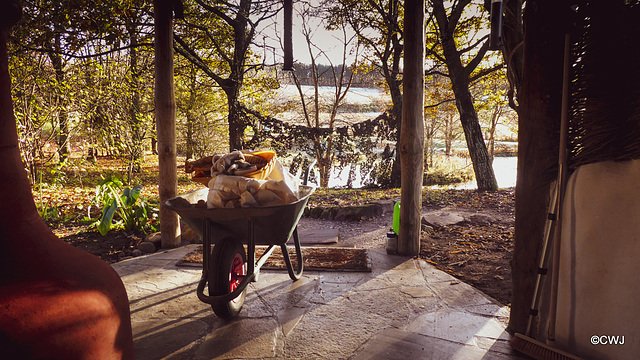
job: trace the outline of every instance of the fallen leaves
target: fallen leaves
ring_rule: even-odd
[[[495,192],[479,193],[473,190],[429,189],[423,190],[423,208],[436,210],[444,207],[482,213],[491,213],[492,217],[502,219],[497,222],[478,223],[468,222],[452,226],[434,229],[423,234],[420,257],[429,263],[476,287],[505,304],[509,303],[510,295],[511,268],[509,263],[513,249],[514,189],[505,189]],[[64,167],[55,173],[43,171],[43,180],[33,188],[33,199],[41,212],[44,208],[57,210],[46,214],[57,214],[59,218],[49,221],[57,234],[73,245],[87,250],[109,261],[117,261],[142,239],[115,232],[104,239],[80,223],[84,216],[98,217],[99,208],[92,203],[97,183],[110,174],[118,174],[122,180],[126,178],[126,161],[101,157],[96,164],[82,162]],[[310,199],[309,206],[337,206],[360,205],[380,200],[400,199],[400,189],[318,189]],[[131,185],[143,185],[142,196],[158,204],[157,158],[148,155],[140,174],[134,174]],[[201,184],[194,182],[178,168],[178,195],[201,188]],[[53,175],[61,177],[56,180]]]
[[[511,291],[511,272],[510,261],[513,253],[514,213],[514,195],[512,190],[502,190],[495,193],[481,193],[465,190],[444,190],[440,193],[432,196],[425,206],[435,209],[447,207],[448,211],[471,211],[489,214],[499,221],[489,222],[465,222],[455,225],[436,228],[423,234],[420,257],[436,267],[472,285],[505,304],[509,304]]]
[[[324,207],[337,206],[342,206],[361,205],[381,200],[400,199],[400,189],[343,189],[330,189],[318,188],[311,198],[309,200],[309,207],[311,208],[320,206]]]
[[[107,157],[101,157],[94,163],[78,158],[70,159],[65,165],[47,165],[40,170],[42,180],[32,186],[32,196],[38,210],[52,228],[76,226],[86,217],[97,218],[101,209],[93,201],[97,184],[103,179],[112,174],[124,180],[127,176],[126,160]],[[145,160],[141,165],[141,172],[132,174],[131,185],[142,185],[141,196],[153,203],[158,204],[158,179],[157,156],[147,155]],[[177,195],[203,187],[201,185],[193,182],[185,175],[178,171]]]

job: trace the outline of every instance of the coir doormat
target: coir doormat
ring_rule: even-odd
[[[371,265],[366,249],[360,249],[337,247],[303,247],[302,252],[304,263],[304,269],[312,271],[340,271],[371,272]],[[202,246],[200,246],[182,258],[176,265],[179,266],[185,266],[202,267]],[[286,266],[281,252],[279,247],[274,250],[265,263],[262,269],[286,270]],[[267,246],[256,246],[256,260],[266,251]],[[289,253],[295,268],[296,260],[295,247],[288,247]]]

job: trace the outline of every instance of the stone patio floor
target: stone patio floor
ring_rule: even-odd
[[[383,249],[367,250],[372,264],[372,272],[305,271],[303,278],[296,282],[291,281],[286,271],[262,270],[258,281],[249,285],[244,307],[238,317],[228,323],[216,317],[208,304],[200,302],[195,293],[202,269],[175,266],[177,262],[197,245],[187,245],[179,248],[112,264],[123,280],[129,296],[136,355],[137,360],[164,359],[359,359],[524,359],[508,347],[510,335],[504,331],[508,318],[508,309],[470,286],[420,260],[387,254]]]

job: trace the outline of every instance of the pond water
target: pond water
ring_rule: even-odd
[[[493,163],[494,172],[499,188],[504,188],[515,187],[517,172],[517,157],[495,157]],[[469,182],[456,186],[457,189],[474,189],[478,187],[475,180]]]
[[[374,88],[351,87],[343,102],[349,104],[369,104],[378,100],[390,97],[381,90]],[[278,92],[278,99],[282,101],[294,99],[295,100],[299,100],[299,93],[295,85],[282,85]],[[326,101],[331,101],[335,96],[335,87],[327,86],[318,86],[319,94],[320,98]],[[315,90],[313,86],[307,85],[302,85],[301,88],[302,92],[307,96],[312,96]]]
[[[495,157],[493,164],[494,171],[499,188],[515,187],[516,179],[517,157]],[[372,88],[367,88],[351,87],[343,102],[350,104],[370,104],[383,99],[389,100],[389,95],[380,89]],[[355,177],[350,185],[354,188],[359,188],[363,186],[366,179],[363,179],[358,165],[349,165],[342,169],[334,168],[331,173],[328,186],[332,188],[346,187],[347,185],[351,166],[355,166]],[[280,101],[299,100],[299,96],[298,89],[293,85],[283,85],[278,91],[278,98]],[[329,86],[320,86],[318,90],[323,101],[328,101],[334,94],[336,88]],[[358,121],[375,118],[380,113],[349,113],[350,116]],[[455,186],[455,188],[468,189],[472,189],[476,188],[476,180]],[[306,96],[311,96],[315,90],[313,86],[304,85],[300,88]],[[461,149],[466,148],[466,142],[463,140],[454,141],[453,147]],[[436,139],[434,142],[436,149],[442,151],[444,148],[444,141]],[[498,142],[502,145],[513,148],[517,148],[517,143],[513,142]],[[293,118],[300,116],[293,111],[291,114],[280,114],[285,117],[289,116]]]
[[[495,157],[493,163],[493,168],[499,188],[504,188],[515,187],[517,171],[517,157]],[[346,187],[351,165],[341,170],[333,168],[329,182],[329,188]],[[363,186],[363,180],[360,174],[359,166],[356,166],[355,177],[354,181],[352,183],[352,188],[359,188]],[[478,187],[475,180],[469,182],[455,186],[458,189],[474,189]]]

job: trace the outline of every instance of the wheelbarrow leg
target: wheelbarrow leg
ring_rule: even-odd
[[[294,269],[293,265],[290,258],[286,243],[281,245],[282,252],[289,275],[291,279],[295,281],[300,279],[302,276],[304,266],[303,263],[303,258],[301,250],[300,242],[296,227],[293,232],[293,236],[297,259],[296,269]]]

